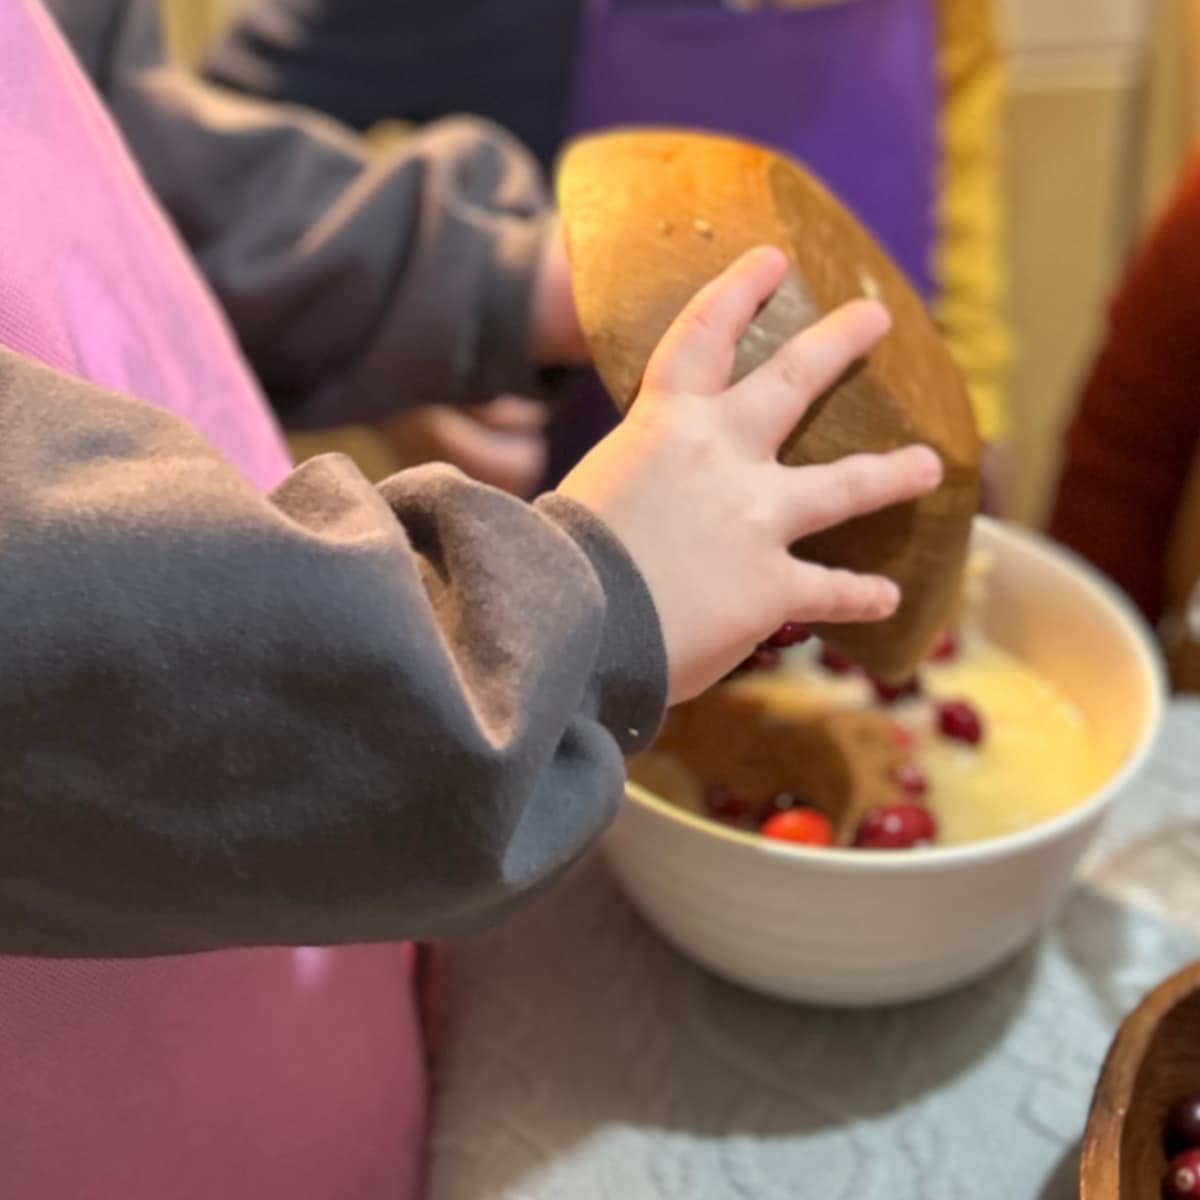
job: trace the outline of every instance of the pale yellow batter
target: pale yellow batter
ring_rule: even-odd
[[[931,784],[925,802],[938,820],[940,845],[960,844],[1019,830],[1055,816],[1089,795],[1107,774],[1106,756],[1100,753],[1080,712],[1042,677],[976,632],[961,639],[956,660],[926,665],[920,673],[926,697],[894,706],[890,714],[915,735],[914,753]],[[748,691],[779,712],[812,713],[841,707],[860,708],[877,704],[870,684],[861,677],[831,676],[816,665],[810,646],[788,651],[778,671],[747,674],[724,686]],[[983,717],[985,738],[977,748],[949,740],[938,732],[931,699],[964,699]]]

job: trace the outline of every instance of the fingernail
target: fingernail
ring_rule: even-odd
[[[877,308],[882,315],[883,323],[883,334],[889,333],[893,327],[893,320],[891,310],[884,305],[881,301],[872,301],[873,305]]]
[[[930,484],[935,485],[941,482],[944,472],[943,464],[940,455],[930,447],[921,447],[925,452],[924,456],[926,461],[922,472]]]
[[[898,586],[891,580],[885,579],[883,582],[883,591],[886,610],[889,614],[894,613],[899,606],[901,598],[901,592]]]

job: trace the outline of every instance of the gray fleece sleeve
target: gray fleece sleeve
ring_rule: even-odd
[[[549,201],[538,166],[516,141],[494,126],[465,117],[437,123],[385,154],[372,156],[359,135],[308,110],[236,96],[164,65],[156,7],[152,0],[50,0],[53,12],[106,101],[150,186],[182,234],[228,314],[242,346],[286,424],[302,429],[370,420],[419,403],[474,403],[505,392],[533,395],[541,385],[530,357],[532,282],[547,230]]]
[[[304,464],[271,497],[261,497],[190,427],[173,417],[0,350],[0,953],[72,955],[158,954],[253,944],[326,943],[437,936],[475,924],[566,865],[609,821],[623,784],[623,756],[647,745],[665,703],[665,662],[653,604],[629,558],[600,522],[562,497],[528,506],[439,466],[403,473],[373,490],[346,460],[331,456]]]

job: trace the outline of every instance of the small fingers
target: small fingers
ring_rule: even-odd
[[[655,390],[668,393],[715,394],[728,386],[738,342],[758,310],[780,284],[786,269],[786,257],[775,247],[760,247],[741,256],[725,271],[699,291],[672,324],[652,356],[646,371],[646,384]]]
[[[394,418],[383,427],[385,435],[407,466],[436,461],[450,463],[475,480],[522,497],[528,497],[535,491],[545,467],[547,452],[545,435],[540,431],[508,431],[495,429],[474,419],[464,411],[444,406],[429,406]]]
[[[892,615],[900,603],[900,590],[894,582],[882,576],[863,574],[796,560],[793,568],[790,611],[794,620],[804,623],[852,623],[882,620]]]
[[[829,464],[785,469],[795,476],[789,515],[789,536],[793,539],[833,527],[851,519],[920,497],[934,490],[941,482],[943,470],[939,456],[927,446],[912,446],[885,454],[857,454]]]
[[[859,300],[843,305],[781,346],[773,356],[736,385],[745,419],[755,420],[774,452],[816,400],[837,383],[890,329],[891,319],[885,307],[873,301]]]
[[[549,419],[549,411],[546,405],[539,401],[512,394],[503,394],[485,403],[467,407],[463,411],[481,425],[503,432],[535,432],[544,428]]]

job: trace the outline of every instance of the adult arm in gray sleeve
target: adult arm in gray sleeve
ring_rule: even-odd
[[[502,393],[536,394],[540,382],[530,357],[533,279],[548,227],[548,200],[539,168],[514,139],[484,122],[460,117],[433,125],[385,153],[372,155],[361,136],[308,110],[237,96],[165,65],[154,0],[50,0],[50,7],[103,96],[147,179],[206,275],[280,415],[292,427],[309,428],[377,419],[407,405],[482,402]]]
[[[623,756],[647,745],[662,715],[666,668],[653,604],[629,558],[597,519],[559,496],[530,507],[441,467],[419,468],[373,488],[341,457],[308,462],[269,497],[261,497],[190,427],[173,417],[0,351],[0,952],[75,956],[157,954],[256,944],[330,943],[444,935],[477,922],[567,864],[608,822],[623,786]]]

